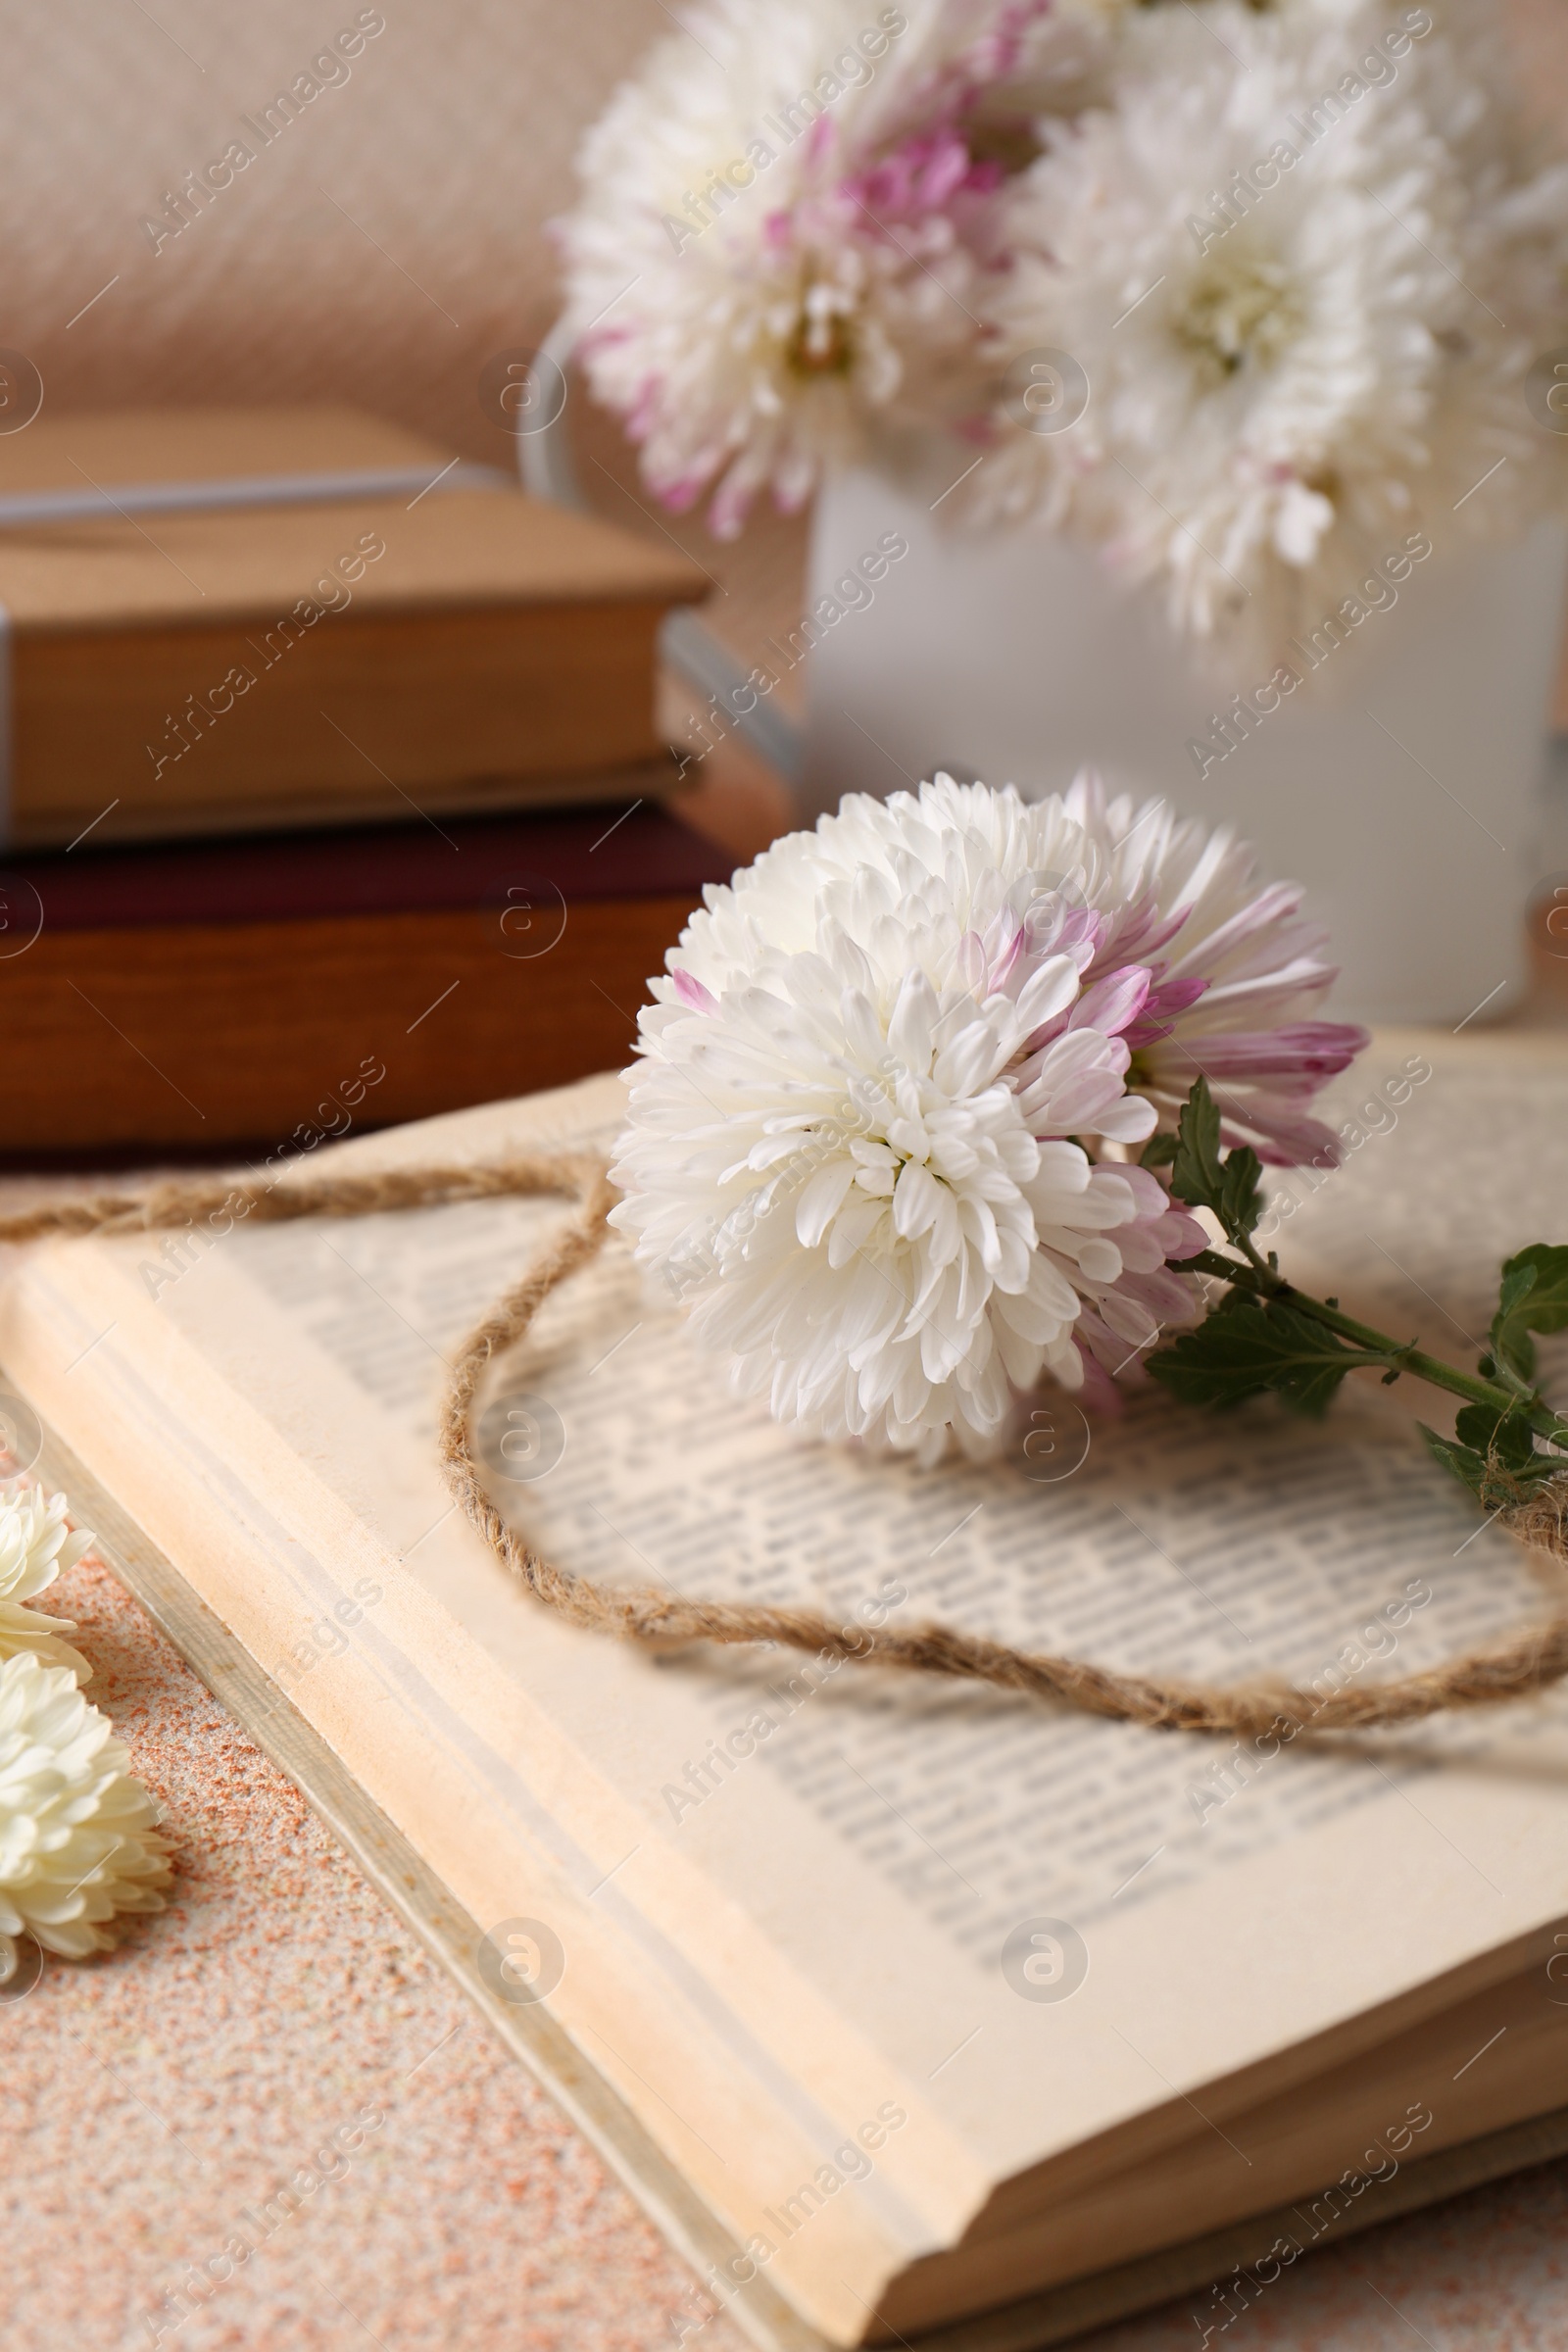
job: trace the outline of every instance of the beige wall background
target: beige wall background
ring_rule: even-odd
[[[0,148],[0,339],[31,356],[56,406],[347,397],[423,427],[474,455],[493,455],[505,437],[480,415],[474,379],[493,351],[537,338],[554,315],[557,279],[544,223],[571,199],[573,148],[615,77],[668,21],[653,0],[384,0],[385,27],[347,68],[350,79],[324,91],[192,223],[156,253],[141,224],[187,171],[207,163],[362,12],[357,0],[74,0],[68,8],[4,0],[0,20],[8,97]]]
[[[560,279],[546,224],[573,202],[577,141],[613,87],[673,19],[656,0],[379,0],[385,29],[199,216],[156,251],[143,226],[186,173],[217,158],[244,126],[363,14],[361,0],[0,0],[6,98],[0,116],[0,346],[23,351],[40,370],[52,409],[344,399],[405,421],[470,457],[511,465],[514,443],[480,409],[476,379],[493,354],[538,343],[559,311]],[[715,578],[710,616],[740,652],[798,615],[805,528],[761,519],[739,549],[719,551],[696,518],[677,525],[648,513],[617,427],[582,404],[574,412],[584,476],[605,513],[632,529],[686,544]]]
[[[476,378],[493,353],[537,342],[557,313],[560,286],[546,223],[573,200],[575,145],[615,82],[673,20],[658,0],[379,0],[385,28],[196,220],[155,253],[143,225],[186,173],[210,161],[361,12],[360,0],[0,0],[6,94],[0,139],[0,346],[23,350],[41,371],[52,408],[344,398],[415,425],[468,456],[511,462],[510,440],[480,410]],[[580,406],[574,412],[584,473],[604,511],[635,529],[677,537],[716,580],[709,618],[741,651],[799,611],[803,528],[760,516],[737,547],[718,549],[699,522],[649,515],[616,428]],[[1531,110],[1568,134],[1568,0],[1503,0]]]

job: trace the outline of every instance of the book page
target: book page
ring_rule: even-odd
[[[1359,1633],[1391,1668],[1424,1664],[1533,1606],[1533,1578],[1499,1531],[1478,1534],[1459,1573],[1444,1575],[1474,1523],[1464,1497],[1440,1481],[1400,1416],[1352,1399],[1353,1426],[1294,1424],[1267,1407],[1237,1424],[1196,1418],[1147,1385],[1119,1424],[1092,1428],[1065,1397],[1021,1416],[1015,1444],[1000,1462],[926,1471],[786,1439],[755,1403],[729,1396],[721,1367],[685,1347],[678,1310],[640,1281],[626,1251],[614,1251],[548,1308],[523,1366],[497,1384],[498,1419],[515,1401],[514,1450],[525,1469],[560,1451],[539,1477],[494,1482],[511,1518],[544,1553],[594,1579],[753,1602],[808,1604],[850,1623],[891,1583],[906,1592],[895,1618],[947,1620],[1022,1647],[1225,1681],[1278,1669],[1308,1683]],[[1387,1798],[1388,1787],[1344,1753],[1303,1751],[1250,1805],[1169,1804],[1171,1788],[1202,1788],[1213,1743],[1173,1742],[982,1690],[842,1668],[830,1678],[799,1656],[741,1652],[659,1665],[690,1689],[712,1740],[765,1713],[786,1737],[759,1741],[757,1760],[965,1951],[989,1950],[1028,1910],[1062,1910],[1081,1926],[1340,1811]],[[243,1267],[399,1430],[408,1448],[431,1447],[440,1358],[491,1302],[499,1268],[522,1263],[516,1212],[503,1207],[428,1215],[415,1250],[400,1219],[337,1228],[275,1227],[245,1237]],[[712,1793],[675,1772],[655,1794],[677,1830]],[[1497,1720],[1483,1716],[1427,1733],[1449,1751],[1490,1741]],[[1050,1840],[1029,1834],[1043,1798],[1052,1810]]]
[[[130,1423],[132,1391],[189,1424],[184,1463],[247,1524],[276,1514],[275,1575],[300,1575],[298,1616],[273,1612],[259,1655],[374,1786],[403,1740],[453,1756],[489,1836],[543,1870],[551,1823],[567,1834],[579,1906],[630,1964],[645,2001],[618,2053],[597,2046],[582,1948],[552,1997],[658,2132],[821,2326],[848,2332],[883,2268],[951,2239],[996,2180],[1144,2117],[1224,2116],[1223,2079],[1510,1946],[1562,1912],[1567,1710],[1558,1696],[1388,1736],[1246,1752],[1235,1742],[1125,1727],[965,1686],[760,1649],[647,1655],[568,1630],[516,1591],[451,1507],[433,1464],[434,1413],[452,1348],[563,1211],[546,1201],[235,1231],[149,1296],[145,1243],[48,1250],[15,1286],[6,1359],[22,1342],[14,1302],[30,1298],[35,1386],[46,1319],[59,1360],[121,1310],[72,1387]],[[1225,1420],[1191,1413],[1151,1388],[1094,1426],[1054,1392],[1031,1400],[1001,1462],[926,1470],[796,1441],[740,1400],[619,1245],[550,1301],[525,1350],[499,1371],[480,1417],[499,1500],[539,1548],[581,1574],[711,1595],[806,1601],[844,1621],[947,1619],[991,1637],[1131,1667],[1240,1681],[1278,1671],[1319,1687],[1413,1670],[1548,1602],[1537,1570],[1437,1472],[1412,1430],[1415,1408],[1444,1425],[1442,1398],[1358,1387],[1318,1426],[1289,1420],[1267,1400]],[[1563,1053],[1384,1038],[1341,1095],[1353,1148],[1332,1176],[1284,1180],[1275,1248],[1359,1312],[1470,1361],[1502,1252],[1552,1236],[1568,1117]],[[463,1148],[488,1156],[540,1123],[609,1138],[619,1110],[612,1080],[568,1093],[347,1146],[364,1164]],[[885,2104],[906,2116],[865,2178],[796,2232],[781,2208],[811,2168]],[[317,1637],[303,1546],[390,1588],[338,1648]],[[438,1705],[420,1681],[436,1614],[454,1629],[474,1696]],[[1044,1999],[1019,1972],[1038,1922],[1072,1982]],[[87,1454],[84,1405],[38,1398]],[[535,1727],[530,1757],[500,1729],[509,1709]],[[709,2075],[690,2058],[700,2031],[724,2045]]]

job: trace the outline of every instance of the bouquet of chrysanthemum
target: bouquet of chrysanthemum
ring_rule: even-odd
[[[943,778],[884,804],[857,796],[705,897],[644,1012],[611,1221],[634,1237],[638,1257],[690,1301],[695,1339],[730,1359],[738,1386],[801,1431],[938,1457],[952,1438],[974,1455],[997,1449],[1018,1397],[1045,1376],[1103,1406],[1144,1365],[1193,1401],[1229,1402],[1267,1390],[1320,1411],[1352,1368],[1428,1379],[1466,1400],[1455,1442],[1431,1438],[1442,1461],[1484,1496],[1516,1493],[1564,1466],[1562,1422],[1534,1388],[1531,1333],[1568,1326],[1568,1249],[1528,1249],[1508,1263],[1490,1353],[1472,1377],[1297,1292],[1254,1245],[1263,1163],[1335,1162],[1337,1137],[1310,1114],[1310,1099],[1365,1043],[1362,1030],[1308,1016],[1334,976],[1294,886],[1261,885],[1247,847],[1157,803],[1106,802],[1093,778],[1042,803]]]
[[[963,495],[980,514],[1068,530],[1135,579],[1159,583],[1176,625],[1201,636],[1239,622],[1276,637],[1352,587],[1396,529],[1510,535],[1563,494],[1564,439],[1530,416],[1532,364],[1568,329],[1568,168],[1535,153],[1506,85],[1491,0],[1389,12],[1362,0],[917,0],[879,11],[838,0],[763,12],[751,0],[710,0],[616,96],[583,151],[584,196],[564,228],[570,318],[594,394],[624,416],[655,493],[678,509],[713,488],[712,526],[733,534],[760,487],[797,507],[827,465],[865,453],[906,422],[957,434],[982,453]],[[1039,355],[1076,370],[1071,408],[1032,406],[1016,386]]]

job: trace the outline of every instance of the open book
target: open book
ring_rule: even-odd
[[[1193,2308],[1207,2342],[1340,2221],[1377,2219],[1436,2154],[1568,2104],[1568,1694],[1354,1740],[1237,1742],[1123,1727],[978,1689],[770,1650],[645,1652],[571,1630],[513,1586],[446,1495],[432,1446],[446,1353],[566,1209],[545,1200],[11,1251],[0,1299],[0,1362],[51,1427],[222,1619],[484,1933],[478,1972],[503,2000],[540,2005],[705,2214],[704,2291],[764,2344],[1043,2343],[1061,2330],[1075,2282],[1264,2216],[1253,2257]],[[1430,1463],[1411,1423],[1442,1400],[1354,1384],[1324,1425],[1292,1422],[1270,1401],[1219,1420],[1146,1390],[1110,1424],[1042,1391],[1000,1463],[922,1470],[793,1441],[689,1348],[679,1316],[616,1244],[550,1300],[523,1354],[498,1368],[477,1424],[498,1499],[549,1555],[593,1575],[748,1598],[801,1596],[850,1625],[942,1617],[1024,1645],[1240,1682],[1275,1669],[1317,1687],[1415,1668],[1558,1599],[1539,1570]],[[1382,1035],[1338,1095],[1346,1166],[1282,1179],[1273,1217],[1285,1265],[1377,1321],[1469,1359],[1505,1250],[1563,1234],[1568,1052],[1548,1041]],[[344,1167],[612,1138],[622,1095],[613,1077],[338,1146]]]

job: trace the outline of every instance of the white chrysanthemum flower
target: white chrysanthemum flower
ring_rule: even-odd
[[[113,1943],[107,1924],[121,1914],[160,1909],[170,1876],[166,1842],[156,1830],[156,1805],[145,1788],[126,1773],[127,1752],[107,1719],[79,1693],[71,1669],[44,1665],[26,1652],[0,1665],[0,1984],[16,1971],[16,1937],[28,1934],[47,1950],[75,1959]]]
[[[1072,428],[1047,436],[1007,426],[974,485],[987,510],[1069,527],[1135,578],[1162,582],[1175,624],[1203,636],[1226,623],[1273,640],[1317,622],[1410,532],[1513,532],[1562,494],[1563,446],[1530,419],[1523,381],[1540,345],[1555,340],[1568,288],[1568,182],[1561,168],[1535,171],[1492,62],[1438,27],[1390,56],[1387,23],[1362,0],[1295,0],[1268,14],[1219,0],[1213,6],[1137,11],[1124,22],[1110,104],[1042,129],[1047,152],[1002,195],[1000,238],[1016,256],[989,308],[999,360],[1044,347],[1069,352],[1089,377],[1090,405]]]
[[[1016,1394],[1047,1370],[1072,1388],[1086,1376],[1074,1330],[1088,1303],[1131,1354],[1193,1310],[1188,1287],[1164,1269],[1204,1238],[1145,1169],[1092,1160],[1077,1136],[1132,1145],[1152,1132],[1156,1109],[1123,1088],[1132,1050],[1116,1032],[1148,999],[1150,972],[1117,970],[1084,991],[1104,924],[1086,903],[1105,879],[1102,856],[1058,799],[1029,808],[1014,794],[938,781],[885,803],[854,795],[812,831],[786,837],[726,887],[710,887],[640,1019],[640,1061],[613,1175],[626,1196],[612,1220],[635,1237],[639,1259],[693,1297],[696,1338],[731,1357],[742,1390],[766,1393],[774,1415],[810,1433],[862,1438],[934,1458],[950,1428],[971,1452],[996,1445]]]
[[[582,202],[561,227],[571,319],[593,395],[625,417],[653,491],[680,511],[716,483],[711,527],[732,536],[763,485],[790,511],[811,492],[823,464],[855,453],[870,416],[887,415],[907,386],[929,407],[945,369],[969,364],[993,192],[1028,117],[1021,99],[1010,126],[996,90],[1010,74],[1026,74],[1029,108],[1047,102],[1050,77],[1034,51],[1050,0],[912,0],[875,15],[854,0],[799,0],[760,15],[750,0],[710,0],[618,90],[581,150]]]
[[[0,1662],[24,1651],[37,1657],[40,1664],[66,1668],[80,1682],[90,1677],[90,1664],[61,1637],[75,1629],[70,1622],[38,1613],[23,1605],[50,1586],[61,1572],[74,1566],[93,1542],[89,1533],[70,1530],[66,1523],[67,1503],[64,1494],[46,1496],[35,1489],[0,1495]]]

